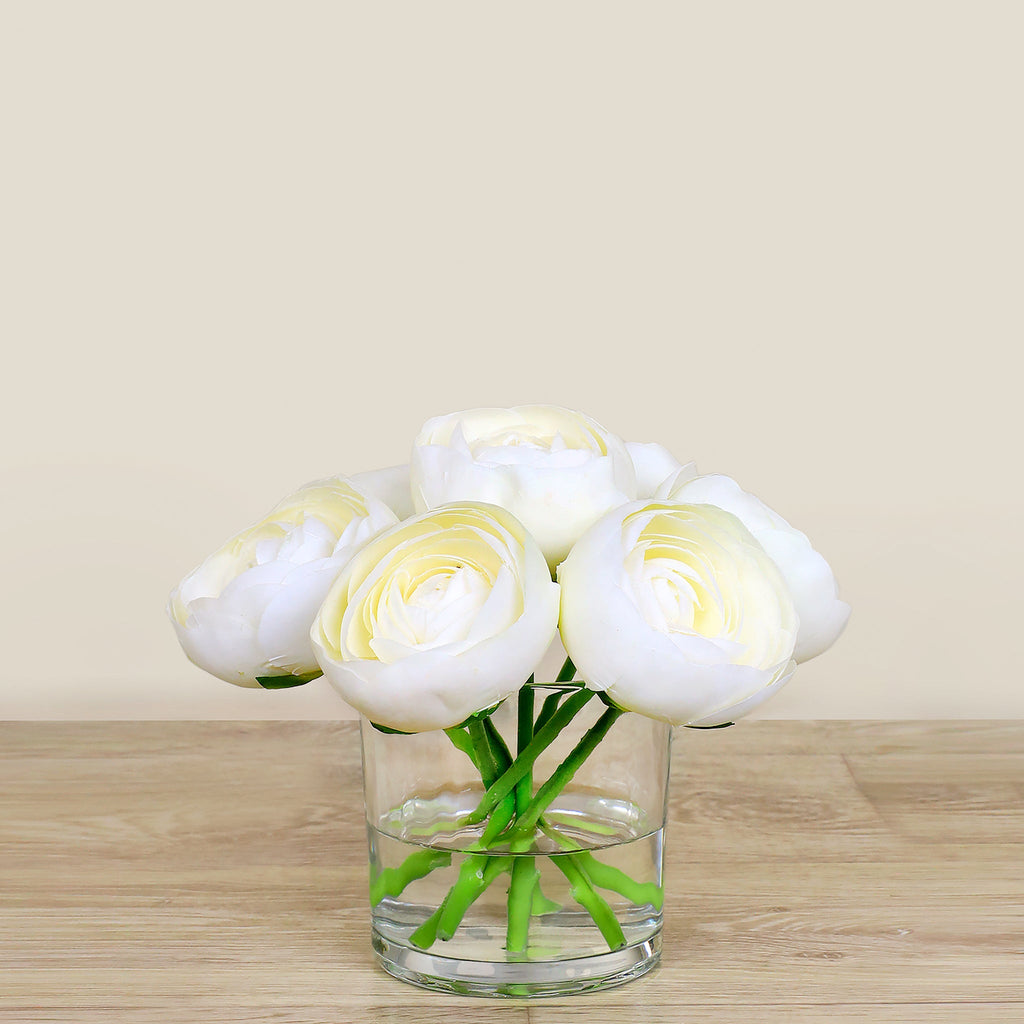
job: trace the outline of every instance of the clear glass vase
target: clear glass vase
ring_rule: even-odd
[[[652,969],[660,955],[663,890],[663,848],[672,728],[640,715],[617,712],[573,684],[528,685],[488,716],[457,729],[408,735],[386,733],[362,721],[363,776],[369,845],[372,940],[377,959],[390,974],[422,987],[475,995],[540,996],[590,990],[624,983]],[[529,769],[510,787],[510,781],[540,748]]]

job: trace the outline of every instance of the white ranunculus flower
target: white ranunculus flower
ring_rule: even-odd
[[[394,513],[383,503],[341,476],[310,483],[283,500],[263,519],[234,537],[185,577],[169,597],[168,612],[184,652],[196,665],[228,682],[247,687],[258,687],[257,677],[281,677],[280,686],[318,671],[309,637],[309,628],[323,599],[342,566],[372,536],[397,522]]]
[[[562,590],[560,628],[564,646],[589,687],[606,693],[620,707],[675,724],[708,726],[732,722],[751,710],[787,682],[794,668],[791,657],[799,623],[789,592],[776,566],[736,516],[709,505],[641,500],[611,511],[583,536],[557,571]]]
[[[410,475],[409,464],[352,474],[350,478],[353,484],[361,490],[381,500],[393,510],[400,521],[408,518],[415,513],[410,485]]]
[[[556,634],[559,594],[539,547],[518,521],[503,508],[468,502],[448,505],[405,521],[377,537],[349,562],[331,588],[310,631],[317,659],[327,679],[345,700],[374,723],[407,733],[451,727],[519,690],[542,657]]]
[[[478,501],[497,505],[512,512],[538,542],[552,569],[564,558],[580,535],[608,510],[637,497],[634,465],[622,441],[586,415],[556,406],[536,405],[506,409],[480,408],[435,418],[424,424],[415,441],[411,465],[412,490],[416,508],[421,511],[455,501]]]
[[[706,503],[726,510],[740,519],[778,566],[791,592],[800,620],[800,627],[793,658],[799,663],[819,655],[831,646],[842,632],[850,615],[850,605],[838,598],[838,586],[829,564],[812,546],[808,538],[753,495],[742,490],[735,480],[723,475],[707,475],[694,478],[669,480],[660,496],[688,503]]]
[[[657,493],[659,488],[669,477],[679,481],[697,476],[695,463],[682,464],[662,445],[652,442],[626,442],[626,449],[632,460],[636,471],[638,499],[653,498]]]

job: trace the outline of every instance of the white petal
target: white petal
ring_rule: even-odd
[[[657,486],[654,492],[654,497],[661,499],[669,499],[674,497],[676,491],[685,483],[698,477],[696,466],[695,462],[690,462],[669,473]]]
[[[816,656],[830,647],[840,635],[850,615],[850,606],[838,598],[838,585],[828,563],[812,546],[808,538],[755,496],[742,490],[733,479],[720,475],[705,475],[680,485],[673,492],[674,500],[689,502],[706,502],[732,513],[743,522],[779,568],[791,592],[800,620],[800,628],[793,657],[799,663]]]
[[[493,584],[484,604],[475,616],[466,639],[477,643],[499,634],[510,627],[522,613],[523,598],[518,580],[507,566],[503,566]]]
[[[719,709],[687,724],[697,727],[712,727],[734,722],[745,716],[773,695],[792,678],[796,668],[796,661],[791,661],[786,665],[781,667],[772,681],[744,700]]]
[[[637,484],[636,498],[640,499],[654,497],[661,483],[685,467],[665,447],[656,443],[626,442],[625,446],[635,467]]]
[[[259,621],[257,640],[265,664],[281,672],[300,674],[314,671],[317,667],[309,636],[309,628],[340,567],[334,559],[324,559],[297,566],[267,605]]]
[[[404,520],[415,513],[410,486],[410,468],[408,464],[354,474],[349,478],[354,486],[378,499],[391,508],[399,520]]]
[[[172,616],[172,623],[184,652],[193,663],[208,672],[228,682],[245,687],[258,687],[255,676],[263,673],[263,664],[256,636],[257,628],[256,623],[245,617],[227,612],[215,599],[201,598],[190,604],[188,620],[182,625]]]

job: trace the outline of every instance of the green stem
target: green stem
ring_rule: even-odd
[[[512,794],[505,797],[494,811],[481,835],[480,844],[483,849],[489,848],[497,838],[514,820],[517,814],[529,804],[532,793],[532,768],[517,784]],[[533,690],[524,688],[519,691],[517,713],[517,753],[522,753],[533,735],[533,718],[534,696]],[[512,764],[512,757],[504,740],[489,718],[486,723],[488,728],[488,737],[502,773]]]
[[[411,941],[421,948],[429,948],[437,939],[446,940],[451,938],[468,909],[499,874],[512,866],[512,858],[498,858],[470,855],[463,861],[458,878],[445,897],[440,907],[413,934]],[[513,762],[504,740],[488,715],[481,719],[471,719],[466,725],[465,742],[469,748],[462,744],[458,729],[455,736],[447,730],[456,746],[466,751],[477,766],[485,786],[490,787]],[[516,810],[515,796],[510,792],[495,805],[488,827],[497,835],[514,820]],[[485,849],[490,840],[484,835],[479,845]]]
[[[568,856],[556,856],[551,858],[557,867],[567,878],[573,898],[588,911],[611,950],[619,949],[627,943],[621,927],[609,905],[594,889],[584,869],[576,862],[573,855]]]
[[[556,682],[565,682],[573,680],[576,673],[576,669],[571,659],[567,656],[556,678]]]
[[[487,731],[484,721],[479,719],[471,719],[467,726],[468,733],[485,787],[490,787],[501,776],[502,772],[488,737]]]
[[[663,907],[664,892],[662,887],[653,883],[641,883],[619,869],[598,861],[592,852],[580,849],[577,845],[548,824],[542,819],[537,823],[545,835],[571,853],[572,859],[583,869],[594,884],[600,888],[616,892],[638,907],[649,903],[656,911]]]
[[[383,869],[370,885],[370,905],[376,905],[387,896],[397,897],[413,881],[423,877],[440,867],[447,867],[451,862],[451,852],[433,849],[424,849],[411,854],[397,867]],[[482,774],[483,770],[480,763],[481,753],[465,729],[458,726],[443,730],[455,747],[466,754]],[[420,928],[428,928],[429,921]]]
[[[566,691],[557,691],[548,695],[543,704],[534,726],[534,732],[539,731],[544,727],[556,711],[561,700],[566,695]]]
[[[485,787],[490,787],[498,780],[511,764],[511,756],[489,716],[484,719],[474,719],[468,724],[469,736],[473,744],[477,762]],[[498,802],[480,840],[480,846],[485,849],[516,817],[515,797],[509,792]]]
[[[535,691],[528,686],[519,691],[517,710],[517,756],[523,753],[534,736]],[[515,797],[517,813],[523,811],[532,797],[532,766],[515,786]]]
[[[482,822],[494,808],[513,791],[517,784],[531,769],[537,757],[557,738],[561,731],[596,693],[589,690],[582,690],[570,697],[552,716],[542,729],[536,732],[532,740],[495,783],[489,786],[479,805],[461,824],[468,825]]]
[[[533,893],[531,909],[532,916],[543,916],[557,911],[561,909],[561,905],[555,901],[548,898],[543,894],[541,887],[538,881]]]
[[[512,763],[512,757],[506,743],[489,716],[484,722],[486,736],[491,748],[498,771],[498,776],[505,772]]]
[[[525,952],[528,944],[529,924],[533,906],[535,891],[541,877],[534,858],[516,857],[513,865],[508,897],[506,948],[511,953]],[[532,688],[526,687],[519,691],[517,710],[517,755],[522,754],[533,737],[535,696]],[[532,796],[533,774],[531,768],[517,784],[514,791],[516,814],[520,813],[528,807]]]
[[[585,735],[531,801],[528,796],[532,786],[532,771],[515,787],[517,819],[512,842],[512,851],[532,845],[533,831],[544,810],[565,787],[623,712],[610,707]],[[625,938],[610,906],[593,888],[598,883],[588,869],[594,864],[598,875],[606,884],[602,888],[630,887],[640,899],[640,905],[661,895],[658,887],[653,894],[620,871],[600,864],[588,853],[551,858],[570,882],[573,898],[589,912],[611,949],[625,944]],[[516,857],[509,892],[506,948],[511,953],[522,953],[527,949],[530,914],[540,877],[534,858]],[[519,709],[518,749],[520,754],[528,747],[533,734],[527,713],[521,705]],[[521,783],[528,780],[531,787],[527,790]]]
[[[598,721],[581,739],[562,763],[541,787],[527,809],[518,817],[515,828],[515,839],[524,839],[531,837],[539,819],[549,805],[571,780],[576,772],[601,741],[614,723],[624,712],[616,708],[607,708]]]
[[[534,900],[540,877],[540,872],[536,865],[534,857],[514,857],[508,896],[506,948],[511,953],[524,953],[528,944],[530,919],[533,912]]]
[[[482,720],[478,743],[486,748],[486,753],[481,753],[481,760],[486,759],[487,773],[482,775],[485,786],[491,786],[508,768],[512,762],[512,757],[503,739],[489,716]],[[484,849],[488,848],[497,836],[509,826],[516,816],[516,797],[510,792],[496,806],[479,841],[479,846]]]
[[[413,934],[411,941],[421,948],[428,948],[439,938],[443,941],[451,938],[468,909],[499,874],[512,866],[512,858],[495,858],[471,855],[463,861],[458,878],[445,897],[440,907]],[[468,754],[478,768],[485,786],[491,786],[513,762],[505,742],[489,717],[467,721],[465,734],[460,729],[446,730],[455,745]],[[495,807],[488,826],[500,834],[515,818],[515,796],[510,792]],[[487,842],[482,840],[480,844],[486,848]]]
[[[427,949],[434,944],[437,938],[438,923],[445,906],[444,901],[410,936],[411,943],[418,948]]]
[[[371,905],[376,905],[387,896],[396,897],[413,881],[424,877],[439,867],[447,867],[451,862],[451,852],[433,849],[423,849],[412,854],[397,867],[383,869],[370,883],[370,897]]]
[[[508,794],[491,813],[488,821],[475,848],[486,850],[490,848],[497,838],[515,821],[516,815],[514,795]]]
[[[580,767],[603,739],[614,723],[624,712],[617,708],[609,707],[581,739],[555,772],[544,784],[525,809],[517,802],[517,821],[511,836],[511,847],[514,852],[521,852],[532,845],[533,832],[544,811],[571,780]],[[609,905],[596,891],[587,869],[587,861],[576,854],[565,857],[557,856],[551,859],[569,880],[573,898],[588,911],[612,950],[626,943],[622,931]],[[530,885],[530,900],[532,908],[533,890],[540,876],[531,879],[525,868],[514,869],[509,894],[507,949],[514,953],[525,951],[527,942],[529,914],[525,910],[526,886]],[[495,838],[500,831],[493,817],[481,839],[486,843]],[[603,872],[602,878],[616,882],[622,881],[609,872]],[[532,738],[522,750],[530,750]],[[623,875],[627,882],[634,881]],[[568,702],[564,710],[570,711]]]
[[[437,925],[437,937],[444,941],[451,939],[469,907],[480,896],[499,874],[509,869],[512,865],[512,857],[490,857],[482,855],[468,855],[460,868],[459,877],[443,902]]]
[[[586,873],[592,883],[600,888],[616,892],[638,907],[649,904],[656,910],[661,910],[664,899],[663,888],[653,883],[640,883],[619,869],[601,862],[589,851],[577,854],[570,855]]]

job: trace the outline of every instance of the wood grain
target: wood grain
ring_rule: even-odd
[[[718,732],[676,735],[668,845],[664,965],[643,980],[597,995],[535,1001],[462,999],[423,992],[395,981],[374,966],[369,946],[358,740],[354,723],[146,723],[0,723],[0,1024],[46,1022],[246,1022],[441,1021],[568,1022],[591,1020],[812,1022],[817,1021],[1024,1021],[1024,723],[757,722]]]

